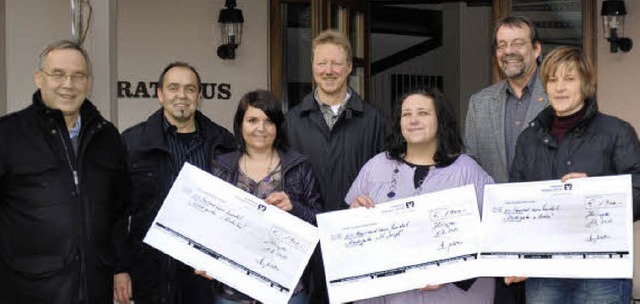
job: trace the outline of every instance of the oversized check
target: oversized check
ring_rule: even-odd
[[[563,184],[559,180],[536,182],[487,185],[484,194],[483,221],[483,240],[481,248],[482,273],[487,276],[569,277],[570,278],[632,278],[633,243],[632,228],[632,188],[630,175],[572,179]]]
[[[187,163],[180,172],[144,240],[148,244],[194,268],[203,270],[216,279],[264,303],[287,303],[303,272],[318,241],[317,228],[288,213],[266,203],[262,200],[247,193]]]
[[[477,259],[480,226],[481,227],[475,189],[473,185],[466,186],[378,204],[373,209],[358,208],[327,213],[317,215],[318,226],[329,296],[332,303],[352,301],[421,288],[429,284],[437,284],[451,282],[476,277],[473,265]]]

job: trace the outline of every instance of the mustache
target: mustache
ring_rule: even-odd
[[[510,54],[506,54],[502,56],[501,61],[505,62],[511,60],[515,60],[524,61],[524,57],[521,55],[516,53],[512,53]]]

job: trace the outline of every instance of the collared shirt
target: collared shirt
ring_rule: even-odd
[[[506,91],[507,99],[505,109],[505,117],[504,126],[507,161],[507,165],[509,169],[514,158],[517,139],[524,125],[529,122],[525,121],[527,111],[530,105],[534,87],[538,76],[537,70],[523,89],[521,98],[518,98],[509,85]]]
[[[314,98],[318,104],[322,115],[329,128],[332,129],[335,124],[344,110],[346,106],[347,101],[351,98],[351,89],[347,87],[347,93],[344,100],[340,105],[332,106],[326,104],[320,101],[318,92],[317,88],[314,92]]]
[[[81,129],[81,117],[79,114],[74,125],[70,130],[69,128],[69,135],[71,139],[73,139],[79,136]]]
[[[81,129],[81,115],[78,115],[78,116],[74,125],[68,132],[71,140],[74,151],[77,154],[79,146],[79,136]]]
[[[203,138],[200,133],[200,131],[196,122],[196,131],[191,133],[178,133],[176,127],[170,124],[166,117],[163,117],[163,129],[169,151],[173,160],[174,168],[174,173],[177,174],[185,162],[187,162],[203,170],[208,170]]]

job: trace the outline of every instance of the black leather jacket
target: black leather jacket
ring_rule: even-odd
[[[147,121],[138,124],[124,131],[122,135],[127,149],[127,164],[132,184],[132,200],[130,226],[130,232],[131,244],[130,249],[131,269],[130,273],[133,286],[133,293],[136,303],[180,303],[185,286],[195,277],[192,269],[142,242],[146,233],[154,219],[171,187],[180,167],[173,164],[173,160],[168,149],[163,130],[163,110],[161,109],[150,116]],[[235,147],[235,141],[230,132],[216,124],[199,112],[196,112],[196,121],[204,139],[206,155],[208,160],[213,160],[215,155],[232,151]]]
[[[640,219],[640,143],[633,127],[628,123],[615,117],[599,113],[596,100],[585,100],[585,114],[579,123],[565,135],[564,139],[560,143],[550,132],[555,110],[549,106],[538,115],[523,132],[518,139],[515,156],[510,175],[510,182],[538,181],[543,180],[559,179],[565,174],[573,172],[582,172],[590,176],[601,176],[621,174],[631,174],[633,186],[634,220]]]
[[[33,103],[25,109],[0,118],[0,303],[78,303],[79,294],[83,292],[89,303],[112,303],[114,273],[126,270],[126,265],[120,264],[116,243],[121,244],[126,236],[126,216],[124,212],[128,199],[124,149],[117,129],[103,118],[95,107],[87,100],[80,106],[81,126],[78,152],[74,153],[62,112],[45,107],[38,90],[33,96]]]

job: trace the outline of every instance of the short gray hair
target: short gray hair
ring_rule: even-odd
[[[87,66],[88,74],[90,77],[92,71],[91,66],[91,62],[87,53],[85,49],[81,46],[73,41],[67,40],[60,40],[62,41],[57,41],[50,44],[41,52],[38,58],[38,69],[43,72],[43,66],[47,55],[51,52],[55,50],[63,50],[67,49],[71,50],[75,50],[81,53],[84,59]]]

